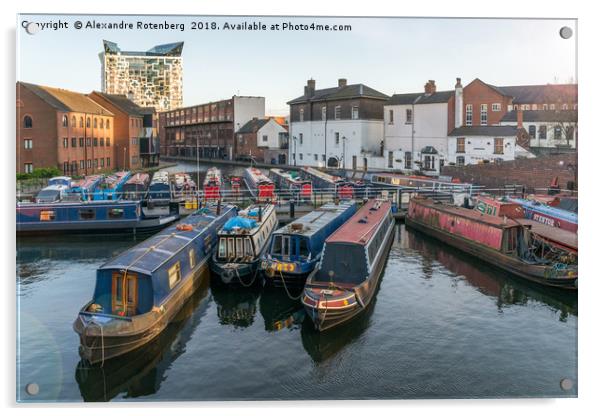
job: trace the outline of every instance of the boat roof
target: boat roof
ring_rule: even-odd
[[[246,170],[250,176],[254,178],[257,182],[272,182],[262,171],[258,169],[253,167],[250,167],[246,169]]]
[[[98,270],[126,269],[148,275],[150,275],[159,268],[169,259],[175,254],[187,246],[206,231],[206,227],[217,217],[216,212],[216,206],[211,206],[203,209],[201,212],[192,214],[185,219],[165,229],[161,232],[143,241],[134,247],[120,254],[101,266]],[[177,230],[179,224],[193,224],[193,230]],[[222,214],[231,209],[236,209],[231,205],[226,205],[222,207]]]
[[[376,225],[381,222],[383,218],[387,216],[391,208],[391,202],[374,199],[367,202],[346,222],[329,237],[326,241],[327,243],[336,242],[342,242],[362,244],[368,242],[377,229]]]
[[[274,234],[288,234],[301,235],[310,237],[330,223],[335,218],[355,204],[355,202],[342,202],[338,204],[330,203],[323,205],[315,210],[284,226],[275,231]],[[299,224],[304,225],[302,229],[298,231],[293,230],[292,226],[295,224]]]
[[[519,198],[515,198],[510,200],[517,203],[518,203],[525,207],[539,211],[539,212],[554,216],[563,220],[576,223],[578,220],[578,214],[573,212],[547,205],[537,201],[529,200]]]
[[[332,175],[326,172],[316,169],[312,167],[303,167],[302,169],[309,173],[310,174],[321,178],[327,180],[334,182],[339,181],[344,179],[340,177],[335,175]]]
[[[484,214],[477,210],[473,209],[469,209],[428,199],[417,198],[413,198],[412,202],[447,213],[451,215],[460,216],[472,220],[490,225],[499,228],[510,228],[520,226],[516,221],[486,214]]]
[[[537,221],[522,218],[520,219],[516,219],[520,224],[531,226],[531,231],[536,234],[548,240],[559,243],[564,246],[569,247],[577,251],[578,245],[578,237],[577,233],[544,224]]]
[[[243,230],[240,231],[246,231],[245,235],[252,235],[256,233],[261,227],[264,223],[266,218],[272,212],[269,210],[274,210],[274,206],[270,203],[264,204],[255,204],[251,205],[245,209],[238,211],[237,216],[244,218],[251,219],[256,221],[256,226],[252,228]],[[247,213],[260,207],[261,207],[262,211],[262,220],[263,221],[259,222],[258,216],[253,216],[247,215]],[[242,234],[235,231],[224,231],[222,227],[219,231],[219,234],[223,236],[229,236],[242,235]]]
[[[381,177],[396,178],[404,180],[413,181],[419,183],[426,182],[439,184],[443,184],[457,186],[470,186],[473,184],[462,182],[457,182],[442,180],[439,178],[434,178],[425,176],[407,175],[397,174],[384,172],[386,173],[379,173],[373,174],[373,177]]]
[[[127,184],[140,184],[145,182],[149,180],[150,178],[148,174],[144,173],[137,173],[130,177],[126,183]]]

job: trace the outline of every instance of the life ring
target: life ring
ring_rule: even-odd
[[[175,228],[179,231],[192,231],[194,228],[192,224],[189,224],[185,223],[183,224],[178,224]]]

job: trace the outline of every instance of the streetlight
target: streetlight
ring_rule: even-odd
[[[342,137],[343,143],[343,169],[345,169],[346,165],[345,166],[346,152],[346,137],[344,136]]]
[[[297,137],[295,136],[293,136],[292,139],[293,139],[294,147],[293,159],[294,165],[295,166],[297,165],[296,150]]]

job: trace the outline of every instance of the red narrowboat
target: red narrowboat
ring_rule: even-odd
[[[302,298],[302,302],[316,329],[323,331],[341,324],[349,320],[365,309],[373,299],[393,240],[395,223],[392,215],[390,202],[381,200],[369,200],[361,209],[330,236],[326,239],[321,261],[318,266],[308,277]]]
[[[275,186],[272,180],[265,175],[259,169],[252,167],[245,169],[244,176],[244,181],[252,196],[259,202],[270,202],[275,200]]]
[[[207,170],[204,180],[203,187],[204,198],[207,201],[217,200],[221,198],[221,194],[222,178],[221,171],[216,167],[212,167]]]
[[[407,226],[418,230],[522,278],[547,286],[573,290],[577,290],[577,255],[550,243],[533,231],[531,225],[520,219],[492,216],[473,210],[420,198],[412,198],[405,219]]]

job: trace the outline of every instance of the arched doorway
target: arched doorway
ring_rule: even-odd
[[[330,157],[328,160],[327,165],[328,167],[337,168],[339,167],[339,160],[335,157]]]

